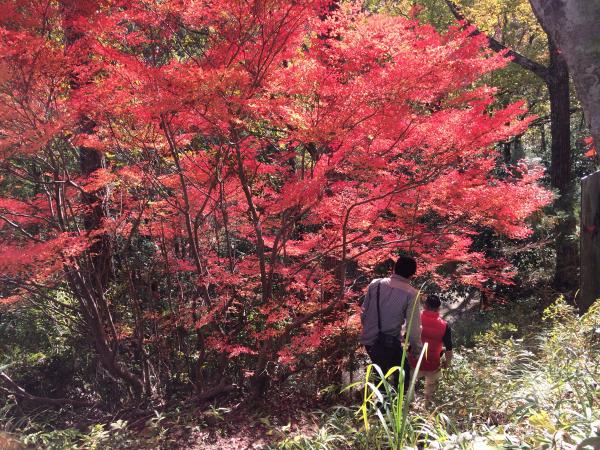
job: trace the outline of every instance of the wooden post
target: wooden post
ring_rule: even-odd
[[[580,234],[581,276],[580,280],[581,284],[579,297],[576,301],[581,312],[587,311],[592,304],[600,297],[600,171],[598,171],[582,179],[581,217]]]

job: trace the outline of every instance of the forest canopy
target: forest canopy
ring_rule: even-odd
[[[491,281],[510,284],[515,271],[505,257],[476,249],[474,238],[484,231],[510,239],[524,239],[532,233],[529,217],[552,200],[552,195],[537,183],[544,174],[542,167],[524,162],[508,166],[495,145],[523,133],[533,119],[521,102],[500,106],[485,76],[509,63],[504,54],[488,50],[485,38],[458,24],[442,33],[414,18],[362,12],[349,4],[329,5],[322,1],[102,2],[2,2],[0,45],[0,141],[2,197],[0,201],[0,268],[2,304],[27,301],[81,331],[111,379],[129,386],[135,396],[150,395],[182,375],[198,392],[208,389],[235,358],[233,378],[242,385],[247,379],[259,393],[274,375],[301,368],[302,358],[357,332],[356,301],[363,276],[398,250],[419,255],[420,271],[441,286],[457,283],[485,290]],[[186,357],[172,357],[177,347]]]

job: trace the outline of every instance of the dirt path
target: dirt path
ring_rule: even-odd
[[[232,420],[229,426],[223,427],[220,432],[214,429],[209,429],[197,431],[193,439],[195,444],[189,448],[193,450],[263,449],[269,442],[277,441],[276,425],[281,426],[288,422],[293,430],[302,430],[303,434],[308,434],[315,429],[315,424],[302,420],[303,414],[299,412],[295,418],[291,412],[287,418],[270,415],[265,411],[262,418],[260,414],[247,416],[245,421],[238,417]],[[452,302],[448,302],[443,304],[440,312],[441,316],[451,324],[464,320],[468,321],[470,316],[479,311],[479,299],[475,295]],[[365,374],[364,370],[365,366],[361,364],[352,374],[346,371],[342,375],[342,384],[347,385],[363,379]],[[356,358],[364,359],[365,365],[368,359],[360,347]],[[344,395],[348,396],[352,395],[351,391],[347,391]]]
[[[457,301],[444,303],[439,311],[442,318],[452,324],[464,317],[480,310],[480,305],[479,298],[474,296],[468,296]]]

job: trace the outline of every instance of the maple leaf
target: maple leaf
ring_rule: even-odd
[[[587,149],[585,153],[583,154],[587,157],[592,158],[598,156],[597,148],[594,142],[592,137],[590,136],[591,137],[587,137],[582,140]]]

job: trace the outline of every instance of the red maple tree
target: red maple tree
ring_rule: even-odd
[[[375,265],[399,250],[410,251],[419,258],[419,274],[445,286],[449,280],[481,288],[487,280],[508,284],[515,273],[508,263],[473,250],[473,237],[483,228],[515,240],[531,235],[527,218],[550,201],[550,194],[537,184],[543,170],[526,164],[505,168],[495,145],[525,131],[530,121],[521,103],[500,107],[494,103],[494,91],[480,81],[486,74],[508,63],[502,55],[487,52],[483,38],[457,26],[442,34],[412,19],[360,12],[347,5],[305,0],[212,0],[57,2],[0,2],[0,252],[3,303],[23,296],[56,314],[74,310],[77,322],[90,336],[105,368],[139,394],[155,389],[150,380],[168,378],[181,369],[171,356],[174,348],[184,349],[190,381],[201,391],[229,367],[232,378],[252,377],[259,392],[272,375],[302,368],[307,356],[356,331],[356,287]],[[129,366],[122,357],[131,351],[136,356]],[[84,165],[92,154],[96,166]]]

